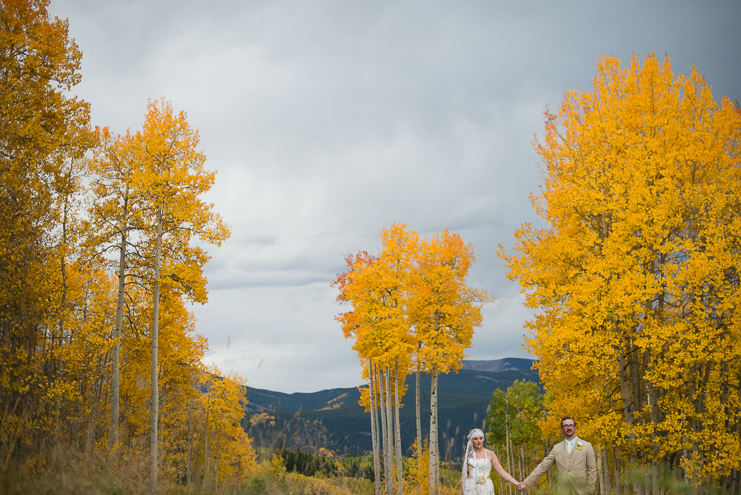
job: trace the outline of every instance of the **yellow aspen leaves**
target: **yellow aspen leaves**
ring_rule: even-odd
[[[542,192],[532,198],[533,206],[547,224],[542,230],[526,225],[514,233],[518,244],[512,252],[499,251],[508,264],[510,278],[520,282],[528,306],[538,311],[527,324],[527,345],[538,358],[539,373],[551,398],[551,416],[572,415],[580,419],[580,432],[601,446],[616,445],[635,462],[676,462],[693,482],[724,482],[731,469],[741,468],[741,440],[739,433],[741,358],[739,315],[739,247],[741,239],[741,113],[725,95],[716,102],[707,81],[694,69],[688,76],[673,74],[670,61],[649,54],[642,62],[635,56],[626,67],[613,57],[601,57],[591,92],[567,91],[558,112],[546,111],[545,133],[533,143],[543,162],[544,184]]]
[[[432,376],[430,442],[424,458],[429,460],[429,467],[424,470],[430,478],[424,482],[435,492],[439,487],[439,454],[437,440],[437,378],[439,374],[460,369],[466,348],[470,347],[474,328],[481,325],[480,304],[493,300],[485,291],[471,289],[466,282],[469,270],[474,261],[473,246],[464,243],[460,235],[444,230],[430,239],[420,239],[415,231],[406,229],[405,224],[395,224],[381,232],[382,249],[377,257],[364,252],[346,257],[347,271],[338,275],[333,285],[339,289],[338,302],[352,304],[353,310],[338,315],[345,337],[354,339],[354,347],[364,365],[364,374],[369,380],[371,388],[361,394],[361,403],[373,416],[372,428],[380,431],[383,441],[376,440],[374,431],[374,457],[380,457],[379,448],[383,444],[385,472],[392,473],[391,458],[396,455],[398,463],[401,457],[398,436],[394,441],[390,431],[398,429],[398,395],[392,413],[390,388],[398,386],[402,396],[405,377],[413,370],[423,370]],[[386,493],[391,495],[390,473],[386,479]],[[377,397],[380,421],[375,416],[375,400],[371,397]],[[388,445],[396,443],[396,453],[385,451]],[[400,477],[396,480],[397,492],[402,484]]]
[[[49,16],[47,0],[6,0],[0,6],[0,239],[0,388],[3,410],[0,416],[0,470],[7,473],[43,471],[64,472],[73,461],[95,466],[102,457],[111,472],[153,462],[149,474],[159,473],[158,489],[183,484],[216,489],[224,483],[245,478],[255,465],[251,443],[239,425],[245,406],[244,378],[202,364],[209,342],[197,332],[186,302],[206,303],[208,294],[202,268],[209,257],[203,245],[219,244],[229,236],[229,228],[202,195],[213,186],[216,173],[205,168],[205,154],[199,149],[198,132],[165,99],[149,102],[142,129],[118,135],[107,129],[90,129],[88,104],[67,93],[80,79],[81,53],[68,34],[67,22]],[[150,438],[156,455],[148,457]]]

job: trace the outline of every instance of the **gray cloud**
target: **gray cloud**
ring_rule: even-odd
[[[476,360],[525,355],[522,323],[533,314],[523,306],[518,284],[507,280],[505,265],[496,255],[498,243],[512,249],[512,232],[524,222],[541,223],[530,208],[528,193],[537,191],[541,179],[531,140],[543,127],[543,109],[558,107],[565,89],[590,89],[599,54],[614,54],[627,64],[632,53],[670,54],[675,72],[688,73],[694,63],[713,86],[717,99],[723,93],[741,99],[741,66],[739,60],[741,4],[729,1],[709,2],[477,1],[461,3],[433,2],[163,1],[133,2],[53,0],[51,12],[70,20],[70,29],[84,53],[83,81],[76,91],[92,105],[94,122],[120,132],[141,127],[147,99],[164,96],[188,113],[191,125],[199,130],[210,168],[218,170],[217,183],[208,196],[234,231],[222,248],[211,248],[209,304],[195,307],[199,331],[210,339],[209,361],[242,371],[253,386],[290,392],[356,385],[360,379],[356,356],[333,318],[341,310],[328,283],[344,268],[343,254],[379,248],[378,231],[392,222],[405,222],[425,236],[448,227],[474,244],[478,261],[471,273],[471,284],[497,292],[501,303],[484,307],[484,326],[477,331],[469,355]]]

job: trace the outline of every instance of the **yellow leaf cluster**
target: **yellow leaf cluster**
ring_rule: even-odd
[[[255,466],[251,443],[240,426],[245,400],[244,380],[234,373],[224,376],[202,363],[208,340],[195,332],[195,319],[187,309],[186,302],[206,303],[207,293],[203,267],[209,257],[198,241],[218,245],[229,236],[229,229],[203,196],[214,184],[215,172],[205,169],[205,154],[199,150],[198,132],[190,127],[184,112],[177,113],[165,99],[149,102],[141,130],[120,135],[89,126],[89,104],[66,93],[79,82],[81,54],[68,33],[67,21],[49,17],[46,0],[6,0],[0,6],[0,280],[0,395],[3,405],[0,417],[0,471],[61,469],[77,458],[92,466],[99,455],[107,457],[111,468],[121,469],[147,458],[145,446],[153,432],[149,418],[152,409],[151,390],[157,387],[159,471],[166,485],[186,481],[209,488],[246,476]],[[152,343],[158,333],[158,359],[152,375]]]
[[[528,324],[527,344],[537,357],[540,376],[553,399],[550,405],[554,418],[567,413],[580,419],[580,431],[601,445],[616,445],[635,461],[679,463],[693,480],[722,482],[731,470],[741,468],[741,438],[739,434],[741,359],[739,315],[739,247],[741,243],[741,113],[725,95],[717,104],[706,81],[694,68],[690,76],[674,75],[668,57],[661,62],[651,53],[641,62],[636,56],[626,68],[614,57],[601,57],[591,92],[567,91],[557,114],[546,111],[545,134],[533,143],[543,162],[544,187],[531,201],[548,226],[540,230],[526,225],[516,232],[517,246],[512,253],[499,252],[507,261],[510,278],[520,282],[529,307],[539,310]]]
[[[405,224],[396,224],[381,232],[382,247],[377,257],[364,252],[346,257],[347,271],[339,275],[333,284],[339,289],[338,301],[352,303],[353,311],[338,314],[345,338],[354,338],[354,347],[362,360],[370,360],[384,366],[391,365],[397,360],[407,370],[418,367],[425,372],[434,369],[443,372],[459,369],[465,356],[464,350],[470,346],[474,327],[481,325],[480,303],[493,300],[486,292],[470,288],[466,283],[467,273],[475,260],[472,245],[464,243],[460,236],[444,230],[430,239],[420,239],[415,231],[406,229]]]

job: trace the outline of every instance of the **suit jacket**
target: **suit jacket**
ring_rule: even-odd
[[[556,463],[558,470],[557,488],[559,493],[575,495],[588,495],[594,493],[597,477],[595,455],[592,444],[577,437],[577,441],[569,455],[563,441],[555,445],[552,450],[524,481],[530,487],[534,486],[538,478],[544,474]],[[581,449],[577,446],[581,442]]]

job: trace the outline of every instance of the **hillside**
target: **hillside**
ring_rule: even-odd
[[[371,450],[370,417],[358,404],[359,392],[357,388],[330,389],[312,393],[298,393],[288,394],[260,389],[248,388],[248,413],[244,421],[245,428],[258,446],[267,447],[275,445],[304,450],[315,450],[321,447],[343,454],[358,454]],[[440,376],[438,388],[439,394],[439,406],[440,442],[443,458],[457,456],[463,439],[472,427],[481,427],[494,389],[508,387],[516,380],[538,381],[537,372],[530,369],[533,361],[525,359],[508,358],[489,361],[467,361],[459,372]],[[407,405],[400,410],[402,445],[405,452],[411,447],[416,433],[414,404],[415,392],[415,378],[412,374],[406,381],[407,392],[402,401]],[[423,434],[427,434],[429,423],[429,399],[430,377],[423,374],[421,378]]]

